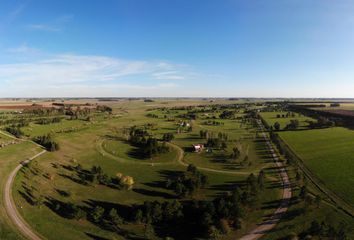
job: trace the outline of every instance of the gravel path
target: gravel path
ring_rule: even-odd
[[[253,230],[246,235],[238,240],[256,240],[261,238],[267,234],[271,230],[274,228],[288,209],[290,200],[292,195],[292,191],[290,181],[284,165],[282,161],[279,161],[279,159],[275,153],[269,139],[265,133],[263,126],[259,123],[260,128],[262,131],[262,135],[267,144],[268,149],[272,155],[273,158],[279,170],[279,174],[282,182],[283,191],[282,198],[281,202],[277,210],[267,219],[261,223]]]
[[[43,150],[43,151],[35,155],[34,156],[18,165],[10,174],[7,179],[6,182],[3,194],[4,198],[5,208],[8,215],[13,222],[21,233],[28,239],[33,240],[40,240],[43,239],[30,228],[30,227],[20,215],[16,208],[16,206],[13,200],[12,195],[12,186],[17,173],[23,166],[31,161],[36,158],[40,156],[46,152],[46,150]]]

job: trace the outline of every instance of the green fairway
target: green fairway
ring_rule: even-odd
[[[279,134],[298,155],[304,162],[309,169],[329,187],[340,195],[344,199],[348,202],[354,205],[354,188],[352,187],[354,184],[354,131],[348,129],[336,127],[337,128],[333,128],[316,130],[279,132]]]

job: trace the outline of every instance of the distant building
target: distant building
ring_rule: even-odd
[[[195,152],[199,152],[203,151],[204,147],[204,145],[202,144],[196,144],[194,145],[193,143],[193,147]]]

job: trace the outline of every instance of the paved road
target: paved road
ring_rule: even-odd
[[[284,214],[288,209],[290,200],[292,195],[292,191],[290,181],[284,165],[282,161],[280,161],[275,153],[270,141],[264,131],[263,127],[259,122],[259,125],[262,131],[262,135],[267,144],[268,149],[272,155],[277,167],[278,167],[280,176],[282,183],[283,189],[282,200],[277,210],[266,220],[261,223],[253,230],[246,235],[238,240],[255,240],[259,239],[275,227],[280,220]]]
[[[34,156],[18,165],[11,173],[6,181],[6,183],[3,195],[4,195],[4,200],[6,211],[8,215],[13,222],[20,231],[27,239],[34,240],[40,240],[42,239],[39,235],[34,232],[20,215],[16,208],[15,204],[12,197],[12,187],[15,177],[17,173],[23,166],[24,165],[28,163],[32,160],[38,157],[46,152],[46,150],[43,150],[43,151],[35,155]]]

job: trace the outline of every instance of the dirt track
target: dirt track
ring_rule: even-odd
[[[23,166],[22,164],[19,164],[10,174],[7,179],[6,182],[3,194],[6,211],[8,215],[13,222],[21,233],[28,239],[33,240],[41,240],[42,238],[32,230],[20,215],[16,208],[15,204],[12,197],[12,186],[17,173]],[[29,159],[24,162],[23,164],[27,163],[45,153],[46,151],[47,150],[43,150],[43,151],[35,155]]]
[[[259,123],[260,127],[262,131],[262,135],[264,139],[267,143],[268,149],[272,155],[273,158],[279,170],[279,174],[282,182],[283,189],[282,200],[277,210],[266,220],[261,223],[253,230],[246,235],[239,239],[242,240],[255,240],[259,239],[269,232],[270,230],[274,228],[288,209],[290,200],[292,195],[292,191],[290,181],[283,162],[280,161],[275,153],[270,141],[264,131],[263,126]]]

